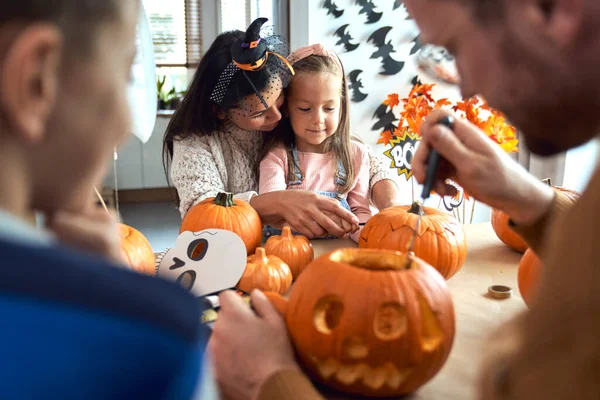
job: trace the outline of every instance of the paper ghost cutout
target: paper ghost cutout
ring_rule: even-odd
[[[454,182],[450,180],[447,180],[446,183],[453,186],[457,189],[457,193],[453,196],[443,196],[443,204],[446,210],[450,212],[454,209],[458,208],[463,204],[464,200],[464,189]]]

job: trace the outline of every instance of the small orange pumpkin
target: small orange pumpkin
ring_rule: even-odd
[[[431,207],[423,207],[424,214],[421,219],[418,233],[414,247],[414,254],[436,268],[447,280],[459,271],[466,259],[467,245],[463,229],[459,222],[450,214]],[[405,252],[415,230],[418,217],[419,207],[416,203],[411,206],[399,206],[386,209],[380,212],[370,219],[362,230],[359,242],[359,248],[387,249]]]
[[[525,303],[529,305],[537,289],[541,272],[543,265],[541,261],[531,249],[528,249],[523,256],[518,267],[518,283],[519,291]]]
[[[248,293],[255,289],[259,289],[263,291],[270,291],[285,294],[289,289],[292,283],[292,274],[290,268],[278,257],[271,255],[267,256],[263,247],[257,247],[255,255],[247,257],[247,263],[246,268],[237,286],[237,288]]]
[[[314,260],[304,271],[293,285],[288,300],[275,293],[266,293],[275,308],[283,315],[298,357],[305,370],[317,380],[337,390],[362,396],[397,396],[413,392],[434,377],[444,364],[452,348],[455,332],[455,315],[451,296],[445,280],[437,271],[422,260],[396,251],[348,248],[335,250]]]
[[[209,198],[194,206],[190,209],[182,221],[180,228],[180,233],[185,231],[198,232],[207,229],[222,229],[231,231],[237,234],[243,241],[247,250],[247,254],[252,254],[255,250],[262,242],[262,225],[259,215],[249,203],[241,200],[234,199],[232,193],[220,193],[214,198]]]
[[[493,229],[500,240],[510,248],[518,252],[523,253],[528,249],[528,244],[513,230],[511,228],[509,224],[509,217],[506,213],[493,208],[491,221]],[[550,179],[545,179],[543,182],[564,194],[574,203],[578,200],[581,195],[579,192],[561,187],[553,186]]]
[[[528,244],[509,226],[509,216],[505,213],[497,209],[492,210],[491,222],[493,229],[499,239],[507,246],[513,250],[518,252],[523,253],[527,250]]]
[[[313,247],[309,240],[304,236],[300,235],[293,235],[289,226],[284,226],[281,236],[273,236],[268,239],[264,246],[267,254],[277,256],[286,263],[289,267],[295,280],[309,263],[314,259],[314,252]]]
[[[141,232],[130,226],[123,224],[118,224],[121,241],[121,247],[124,259],[131,268],[133,270],[140,273],[151,275],[155,275],[156,271],[155,264],[155,258],[153,250],[147,239]]]

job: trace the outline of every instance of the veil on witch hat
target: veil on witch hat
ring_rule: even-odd
[[[242,41],[233,44],[231,51],[232,61],[223,71],[213,89],[210,99],[221,107],[225,98],[231,87],[233,79],[236,74],[242,74],[266,110],[269,107],[268,101],[270,96],[279,94],[281,89],[287,86],[291,77],[294,73],[293,68],[286,58],[289,52],[289,46],[280,36],[276,35],[261,36],[261,29],[268,20],[267,18],[257,18],[248,28]],[[251,78],[251,74],[259,72],[266,75],[268,81],[265,90],[259,90]],[[240,104],[237,108],[250,108]]]

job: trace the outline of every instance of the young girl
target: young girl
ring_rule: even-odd
[[[364,223],[372,216],[369,206],[369,164],[368,147],[351,138],[349,118],[349,101],[344,69],[336,54],[325,49],[322,45],[317,44],[299,49],[290,56],[295,72],[288,89],[287,102],[288,118],[282,123],[281,130],[265,144],[259,170],[259,194],[282,190],[309,190],[338,200],[342,206],[357,216],[360,223]],[[281,226],[265,226],[265,237],[280,233]],[[360,234],[359,226],[353,226],[351,238],[357,242]]]

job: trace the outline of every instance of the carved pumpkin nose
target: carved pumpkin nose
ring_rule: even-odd
[[[365,343],[365,339],[360,336],[353,335],[355,336],[350,336],[344,340],[343,345],[343,350],[346,356],[354,360],[360,360],[369,357],[369,346]]]

